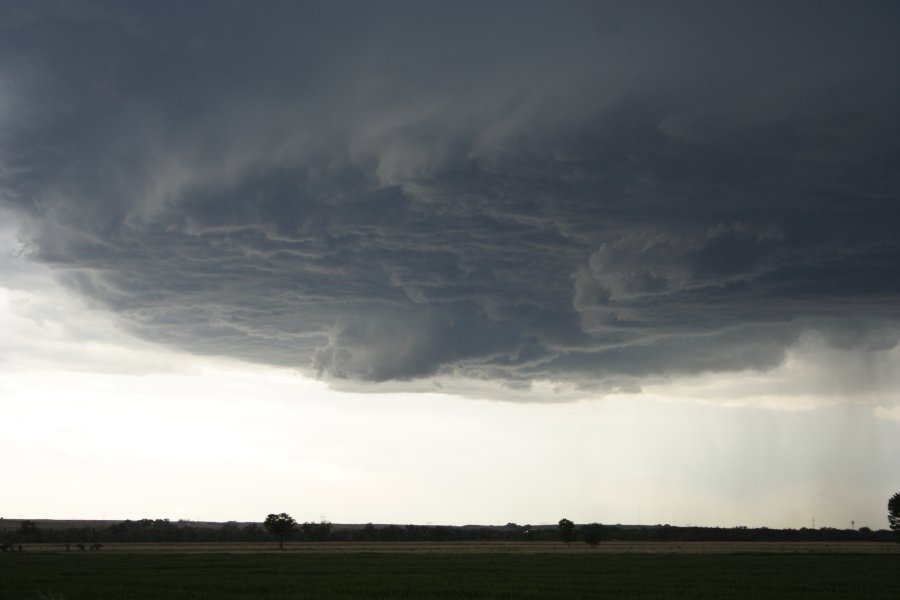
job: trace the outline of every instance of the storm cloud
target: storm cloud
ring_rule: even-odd
[[[519,391],[538,381],[595,390],[637,390],[645,377],[774,368],[811,333],[832,347],[879,354],[900,341],[900,112],[900,11],[895,3],[779,3],[273,2],[8,3],[0,9],[0,202],[19,224],[24,255],[53,267],[61,281],[117,316],[125,327],[146,339],[195,352],[297,368],[336,383],[491,381]]]

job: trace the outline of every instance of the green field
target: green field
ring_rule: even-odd
[[[162,553],[158,552],[28,552],[0,555],[0,600],[281,599],[419,598],[438,599],[515,598],[810,598],[841,598],[894,599],[900,596],[900,557],[896,554],[783,553],[764,554],[552,552],[548,553],[406,552]]]

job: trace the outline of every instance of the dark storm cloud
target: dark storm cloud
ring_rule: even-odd
[[[632,389],[646,376],[775,367],[808,330],[836,346],[876,352],[896,345],[900,262],[900,168],[898,11],[892,3],[658,3],[245,3],[58,3],[4,4],[0,31],[0,195],[18,213],[33,259],[55,265],[66,283],[119,315],[135,331],[149,339],[200,352],[296,367],[337,380],[377,381],[468,378],[501,381],[516,389],[544,379],[586,387]]]

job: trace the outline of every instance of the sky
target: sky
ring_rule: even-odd
[[[155,518],[258,521],[271,512],[288,512],[301,521],[462,524],[586,522],[768,527],[886,527],[886,500],[900,488],[900,82],[900,9],[895,2],[297,2],[1,1],[0,6],[0,332],[0,515],[9,518]]]

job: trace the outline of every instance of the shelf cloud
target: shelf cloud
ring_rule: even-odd
[[[488,382],[521,391],[540,381],[587,390],[637,390],[646,378],[777,368],[810,334],[827,347],[878,356],[900,342],[900,83],[897,3],[559,3],[313,2],[14,3],[0,9],[0,204],[17,221],[24,254],[53,268],[59,279],[144,339],[195,352],[295,368],[340,385],[421,383],[437,392],[456,381]]]

